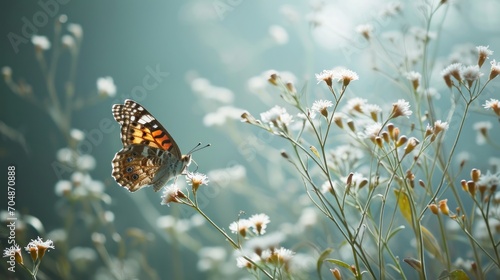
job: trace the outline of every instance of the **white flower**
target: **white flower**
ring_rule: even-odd
[[[185,196],[176,184],[175,183],[169,186],[168,186],[164,189],[163,194],[161,197],[161,204],[164,205],[169,205],[170,202],[174,202],[178,203],[182,202],[181,198],[185,198]]]
[[[69,25],[68,23],[67,29],[77,40],[81,40],[81,39],[83,35],[83,30],[81,26],[82,25],[71,23]]]
[[[449,124],[447,122],[443,122],[440,120],[436,120],[434,124],[433,133],[436,135],[443,131],[448,129],[449,128]]]
[[[61,39],[61,41],[63,45],[64,46],[71,49],[71,48],[75,46],[75,42],[74,37],[73,37],[69,35],[63,35]]]
[[[382,124],[378,122],[367,125],[365,128],[364,134],[366,137],[367,138],[372,139],[372,140],[379,136],[380,132],[382,128]]]
[[[115,96],[117,90],[112,77],[108,76],[106,77],[102,77],[97,79],[97,87],[99,94],[104,95],[111,97]]]
[[[255,214],[253,215],[248,219],[252,226],[254,233],[260,235],[264,234],[267,227],[267,224],[270,223],[270,218],[266,214],[260,213],[262,214]]]
[[[392,118],[395,118],[400,116],[404,116],[409,117],[412,113],[412,111],[408,109],[410,108],[409,102],[408,102],[403,99],[399,99],[396,103],[393,103],[393,109],[391,115]]]
[[[356,97],[357,98],[352,98],[347,101],[346,107],[349,112],[355,111],[358,112],[362,113],[365,105],[367,102],[367,100],[362,98]]]
[[[473,125],[473,129],[477,130],[478,131],[477,135],[476,140],[477,145],[482,145],[486,143],[488,132],[492,127],[492,123],[488,121],[483,121],[485,122],[477,122]]]
[[[413,71],[406,73],[405,75],[408,80],[412,82],[414,89],[417,89],[419,85],[421,78],[421,74],[417,72]]]
[[[478,52],[478,66],[481,67],[486,59],[488,59],[488,56],[493,54],[493,50],[489,50],[489,46],[477,46],[476,48]]]
[[[332,70],[333,71],[333,75],[332,75],[335,80],[336,78],[338,82],[342,82],[344,86],[347,86],[351,81],[358,80],[359,78],[358,74],[355,72],[351,70],[343,68],[337,68]]]
[[[288,34],[286,30],[282,27],[277,25],[274,25],[269,27],[269,33],[275,42],[280,45],[286,44],[288,41]]]
[[[72,188],[72,184],[70,181],[66,180],[61,180],[57,182],[55,186],[55,194],[59,196],[62,196],[71,192]]]
[[[199,262],[198,260],[197,266],[200,271],[208,271],[215,268],[223,263],[227,255],[226,250],[222,247],[202,247],[198,252]]]
[[[268,123],[277,126],[275,125],[280,126],[280,124],[288,125],[288,124],[292,122],[292,116],[287,113],[285,108],[276,105],[268,111],[261,113],[261,118],[264,123]]]
[[[278,249],[268,249],[262,252],[262,253],[261,257],[269,263],[270,263],[276,266],[280,266],[285,264],[289,262],[295,254],[296,253],[292,251],[283,247],[282,247]]]
[[[332,101],[328,100],[316,100],[313,104],[311,108],[313,110],[317,112],[321,112],[321,111],[326,109],[329,107],[333,106],[333,105]]]
[[[239,219],[238,221],[234,222],[232,222],[229,226],[229,230],[231,230],[231,232],[235,234],[239,234],[244,237],[246,237],[249,229],[252,225],[252,223],[247,219]]]
[[[362,35],[367,39],[369,39],[371,36],[372,38],[372,33],[374,29],[373,25],[369,24],[361,24],[356,27],[356,32],[361,34]]]
[[[32,35],[31,41],[35,46],[37,48],[41,50],[46,50],[50,49],[51,45],[51,44],[47,37],[46,36],[42,36],[34,35],[33,37]]]
[[[496,99],[491,98],[490,100],[487,100],[483,106],[486,109],[492,109],[499,117],[500,115],[500,101]]]
[[[323,70],[321,73],[317,74],[315,74],[315,76],[318,82],[318,84],[323,81],[330,87],[332,86],[333,74],[334,73],[330,70]]]
[[[478,79],[484,74],[480,72],[480,69],[478,65],[470,65],[472,66],[462,67],[461,70],[461,76],[468,82],[469,86],[470,87],[474,81],[478,80]]]
[[[500,74],[500,62],[496,62],[496,60],[493,60],[490,62],[491,66],[490,74],[489,78],[490,80],[494,78],[499,74]]]
[[[477,185],[481,187],[482,186],[486,187],[489,190],[495,190],[500,184],[500,173],[496,172],[498,173],[492,174],[489,169],[486,174],[481,174],[479,181],[478,180]]]

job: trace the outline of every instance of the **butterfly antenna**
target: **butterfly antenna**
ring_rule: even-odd
[[[200,141],[196,146],[189,151],[188,154],[191,154],[197,151],[201,150],[210,146],[211,146],[211,144],[207,144],[201,147],[200,147],[202,144]]]

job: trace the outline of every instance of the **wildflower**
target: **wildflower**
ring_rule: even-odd
[[[410,108],[409,102],[408,102],[403,99],[399,99],[396,103],[393,103],[393,109],[391,114],[391,118],[395,118],[400,116],[404,116],[409,117],[412,113],[412,111],[408,109]]]
[[[325,118],[328,117],[328,113],[327,108],[333,106],[333,104],[331,101],[327,100],[318,100],[314,102],[311,108],[314,111],[316,111],[322,114]]]
[[[382,110],[378,105],[374,104],[365,104],[363,110],[366,111],[367,115],[368,113],[372,119],[376,122],[378,121],[378,115]]]
[[[287,113],[285,108],[276,105],[268,111],[261,113],[261,118],[264,123],[268,123],[274,125],[275,127],[279,127],[286,126],[292,122],[292,116]]]
[[[277,25],[272,25],[274,26],[269,27],[269,33],[273,39],[277,44],[282,45],[286,44],[288,41],[288,34],[286,30],[282,27]]]
[[[418,139],[414,138],[416,137],[412,137],[408,140],[407,145],[404,149],[406,155],[412,152],[414,149],[419,143]]]
[[[438,210],[439,209],[437,205],[434,203],[432,203],[428,205],[429,211],[430,209],[432,213],[436,215],[439,213]]]
[[[108,77],[102,77],[97,79],[97,88],[100,95],[111,97],[115,96],[116,92],[116,85],[115,85],[112,77],[106,76]]]
[[[62,35],[61,41],[63,46],[71,50],[71,49],[75,47],[75,42],[74,37],[73,37],[69,35],[64,35],[63,37]]]
[[[373,25],[369,24],[361,24],[363,25],[358,25],[356,28],[356,32],[361,34],[366,40],[368,40],[372,37],[372,33],[374,29]]]
[[[375,138],[379,137],[380,132],[382,128],[382,124],[378,122],[374,123],[373,123],[367,126],[366,126],[365,130],[364,134],[365,132],[366,137],[373,141],[375,140]]]
[[[97,254],[94,249],[87,247],[83,247],[77,246],[69,250],[67,257],[71,262],[71,263],[75,265],[78,270],[83,271],[84,271],[89,268],[89,264],[90,264],[97,259]]]
[[[351,70],[343,68],[339,68],[332,70],[333,72],[333,78],[336,78],[338,82],[342,82],[344,87],[348,86],[351,81],[358,80],[359,78],[358,74],[355,72]]]
[[[66,196],[70,194],[72,189],[72,184],[70,181],[66,180],[61,180],[57,182],[55,186],[55,194],[59,196]]]
[[[480,175],[477,185],[479,186],[479,188],[483,187],[485,188],[493,191],[497,189],[497,188],[500,184],[500,173],[498,172],[493,174],[488,170],[486,174],[484,174]]]
[[[92,155],[84,154],[86,155],[82,155],[77,159],[76,164],[79,170],[86,171],[92,170],[94,169],[96,165],[96,161],[94,157]]]
[[[285,240],[286,236],[283,232],[275,232],[260,236],[257,236],[249,240],[244,244],[245,248],[246,249],[252,251],[257,254],[257,255],[262,256],[263,250],[270,248],[275,248],[281,243]]]
[[[441,120],[437,120],[436,122],[435,120],[433,132],[436,136],[437,135],[441,132],[448,129],[449,127],[448,123],[446,122],[442,122]]]
[[[481,171],[479,169],[473,168],[471,171],[471,179],[475,182],[479,181],[479,177],[481,176]]]
[[[260,235],[264,234],[268,223],[270,223],[270,218],[266,214],[260,213],[262,214],[255,214],[253,215],[248,219],[252,226],[254,233]]]
[[[3,257],[10,257],[14,256],[15,261],[20,264],[24,264],[23,259],[21,252],[21,248],[16,244],[14,245],[13,245],[9,248],[5,248]]]
[[[413,71],[406,73],[406,75],[405,75],[408,80],[412,82],[413,88],[416,91],[419,86],[420,81],[421,77],[421,74],[417,72]]]
[[[460,63],[455,63],[450,65],[440,72],[443,77],[447,86],[451,88],[451,87],[453,84],[451,80],[450,76],[452,76],[459,82],[461,82],[462,81],[460,69],[462,67]]]
[[[330,270],[332,274],[335,278],[337,280],[342,280],[342,276],[339,269],[337,268],[333,269],[330,269]]]
[[[491,98],[490,100],[486,101],[484,105],[482,106],[486,109],[492,109],[495,113],[496,115],[500,116],[500,101],[496,99]]]
[[[494,79],[499,73],[500,75],[500,62],[496,62],[496,60],[493,60],[489,63],[491,64],[491,68],[490,72],[489,79],[490,80]]]
[[[479,79],[483,74],[484,73],[481,73],[478,65],[470,65],[472,66],[463,67],[461,70],[461,76],[467,81],[469,89],[472,86],[473,82]]]
[[[234,222],[232,222],[229,226],[229,230],[231,230],[231,232],[235,234],[239,234],[243,237],[246,237],[249,229],[252,225],[252,223],[247,219],[239,219],[238,221]]]
[[[226,258],[226,250],[222,247],[203,247],[205,248],[201,248],[198,252],[199,260],[197,264],[198,269],[201,271],[207,271],[215,268],[223,263]]]
[[[183,192],[179,189],[177,185],[175,183],[169,186],[168,186],[164,189],[163,194],[161,197],[162,201],[161,202],[162,205],[169,205],[170,202],[180,203],[184,203],[182,199],[185,199],[186,197]]]
[[[265,250],[262,254],[262,258],[267,262],[276,266],[276,267],[285,266],[285,269],[287,269],[288,262],[290,261],[293,256],[294,256],[295,252],[292,251],[283,247],[282,247],[278,249],[269,249]]]
[[[12,77],[12,69],[8,66],[3,66],[1,70],[3,77],[5,81],[10,81]]]
[[[37,51],[44,51],[50,49],[51,45],[51,44],[47,37],[43,36],[34,35],[31,39],[31,41],[35,47]]]
[[[190,183],[194,193],[196,193],[196,192],[201,185],[207,185],[208,183],[208,179],[207,175],[201,173],[195,172],[197,173],[189,172],[188,172],[186,176],[187,182]]]
[[[315,74],[316,78],[318,82],[318,84],[323,81],[327,84],[328,87],[332,87],[333,72],[330,70],[324,70],[319,74]]]
[[[254,265],[248,260],[245,257],[239,256],[236,258],[236,263],[237,267],[242,268],[246,267],[244,268],[250,269],[254,268]],[[251,258],[252,261],[256,262],[259,258],[258,256],[254,254],[254,258]]]
[[[478,131],[477,138],[476,136],[476,141],[477,145],[481,145],[485,144],[487,139],[488,139],[488,129],[489,131],[492,127],[492,123],[488,121],[483,121],[485,122],[476,122],[473,126],[474,129]]]
[[[81,40],[83,36],[83,30],[81,26],[82,25],[71,23],[69,25],[68,23],[67,29],[77,40]]]
[[[83,141],[85,138],[85,133],[82,131],[78,129],[72,128],[70,131],[70,137],[74,140],[78,142]]]
[[[447,216],[449,216],[450,213],[449,208],[447,204],[447,199],[442,199],[444,200],[439,201],[439,208],[442,213],[443,214]]]
[[[493,50],[489,50],[489,46],[477,46],[476,48],[478,52],[478,60],[477,64],[480,68],[482,66],[486,59],[488,59],[488,56],[493,54]]]
[[[362,113],[365,105],[366,105],[367,101],[367,100],[362,98],[356,97],[357,98],[352,98],[347,101],[347,106],[346,104],[347,109],[349,112],[354,111],[361,113]]]
[[[48,239],[45,241],[43,241],[39,236],[36,240],[32,240],[28,245],[29,246],[36,246],[38,250],[38,255],[41,260],[48,249],[55,249],[54,245],[52,240]]]

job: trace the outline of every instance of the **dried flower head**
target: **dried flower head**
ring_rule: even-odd
[[[45,241],[43,241],[39,236],[37,239],[33,240],[26,246],[26,249],[31,255],[32,251],[36,251],[37,258],[38,258],[42,259],[45,253],[48,249],[54,249],[53,240],[52,242],[49,238]],[[35,261],[37,259],[35,258],[34,258]],[[36,250],[33,249],[36,248]],[[32,257],[33,258],[33,254]]]
[[[315,75],[319,85],[320,82],[324,82],[326,83],[328,87],[332,87],[333,73],[331,70],[324,70],[320,73]]]
[[[328,112],[327,108],[333,106],[333,104],[331,101],[327,100],[318,100],[314,102],[311,108],[314,111],[321,113],[325,118],[328,117]]]
[[[487,58],[488,60],[488,56],[493,54],[493,50],[489,50],[489,46],[477,46],[476,48],[478,52],[478,61],[477,63],[479,67],[481,67],[485,61]]]
[[[290,124],[293,120],[291,115],[287,113],[285,108],[276,105],[268,111],[261,113],[261,116],[262,122],[267,123],[274,126],[275,127],[279,128],[281,127],[285,127]]]
[[[162,201],[161,202],[162,205],[169,205],[170,202],[179,203],[183,203],[183,199],[187,198],[186,197],[183,192],[179,189],[177,185],[175,183],[169,186],[168,186],[164,189],[163,194],[161,197]]]
[[[359,79],[359,77],[357,73],[351,70],[343,68],[337,68],[332,70],[333,72],[332,77],[338,81],[338,82],[342,82],[344,87],[348,86],[351,81],[354,81]]]
[[[363,25],[358,25],[356,28],[356,32],[362,35],[366,40],[370,40],[371,37],[374,29],[373,25],[369,24],[361,24]]]
[[[496,60],[493,60],[489,63],[491,64],[491,68],[490,72],[489,79],[490,80],[494,79],[496,76],[500,74],[500,62],[496,62]]]
[[[417,72],[413,71],[406,73],[406,75],[405,75],[408,80],[412,82],[413,89],[416,90],[419,86],[421,78],[421,74]]]
[[[487,100],[483,106],[486,109],[492,109],[497,116],[500,116],[500,101],[496,99],[491,98],[490,100]]]
[[[21,248],[16,244],[14,245],[13,245],[9,248],[5,248],[4,251],[3,257],[7,257],[9,258],[14,257],[14,259],[17,263],[22,264],[24,264],[23,259],[21,252]]]
[[[484,73],[480,72],[480,69],[478,65],[472,65],[464,67],[461,70],[461,75],[467,82],[469,88],[472,86],[473,82],[479,79],[483,74]]]
[[[408,102],[403,99],[399,99],[396,103],[393,103],[393,109],[391,113],[391,118],[396,118],[400,116],[405,116],[409,118],[409,117],[412,113],[412,111],[408,109],[410,108],[409,102]]]

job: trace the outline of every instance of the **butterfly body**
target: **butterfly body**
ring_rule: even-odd
[[[189,166],[191,159],[190,155],[182,155],[179,148],[174,140],[163,126],[143,107],[137,103],[131,100],[126,100],[124,104],[117,104],[113,106],[113,114],[115,119],[121,126],[121,139],[124,147],[116,154],[112,161],[113,170],[112,175],[118,184],[132,192],[136,191],[147,186],[152,186],[155,191],[159,191],[169,180],[178,176]]]

